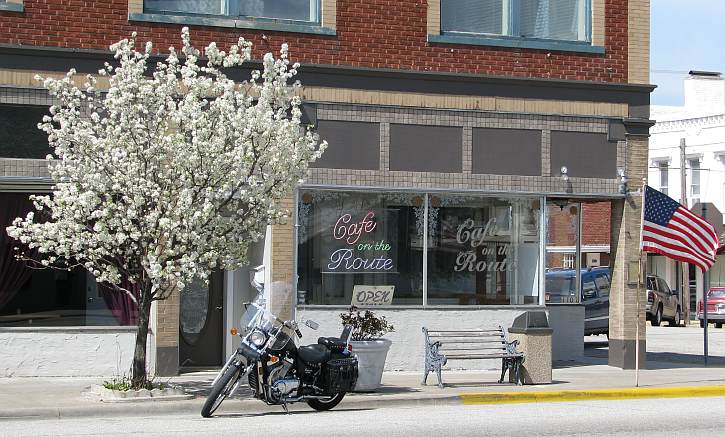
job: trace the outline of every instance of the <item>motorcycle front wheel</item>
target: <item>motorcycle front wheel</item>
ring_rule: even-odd
[[[211,417],[231,391],[234,386],[242,376],[242,372],[240,371],[240,367],[234,364],[229,364],[224,370],[222,374],[212,387],[211,391],[204,404],[201,411],[201,415],[206,418]]]
[[[344,397],[346,393],[339,393],[334,395],[329,398],[323,399],[308,399],[307,402],[310,407],[318,411],[326,411],[331,409],[338,405]]]

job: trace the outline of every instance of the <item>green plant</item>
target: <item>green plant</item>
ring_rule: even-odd
[[[352,340],[357,341],[371,340],[376,339],[390,332],[394,332],[394,326],[388,322],[384,316],[376,316],[371,310],[359,311],[356,306],[351,306],[347,313],[341,313],[340,316],[343,326],[352,325],[353,329]]]
[[[103,381],[103,387],[110,390],[123,391],[135,390],[144,389],[150,390],[155,389],[163,389],[167,387],[167,385],[163,383],[157,383],[152,380],[154,379],[148,380],[140,386],[134,387],[131,380],[128,376],[124,375],[119,377],[115,377],[109,381]]]

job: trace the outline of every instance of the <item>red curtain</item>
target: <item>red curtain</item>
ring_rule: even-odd
[[[102,283],[98,284],[99,290],[106,304],[120,325],[125,326],[132,326],[137,324],[138,318],[138,307],[137,303],[140,298],[140,284],[136,283],[132,283],[123,277],[119,285],[132,293],[136,299],[136,303],[126,292],[117,289],[111,285],[106,283]]]

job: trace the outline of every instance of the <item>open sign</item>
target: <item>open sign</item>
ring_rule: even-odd
[[[392,302],[395,286],[384,285],[380,286],[372,285],[355,285],[353,289],[351,306],[375,306],[390,305]]]

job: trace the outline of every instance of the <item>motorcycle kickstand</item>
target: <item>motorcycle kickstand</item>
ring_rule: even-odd
[[[281,404],[286,414],[289,415],[290,413],[286,402],[284,402]]]

